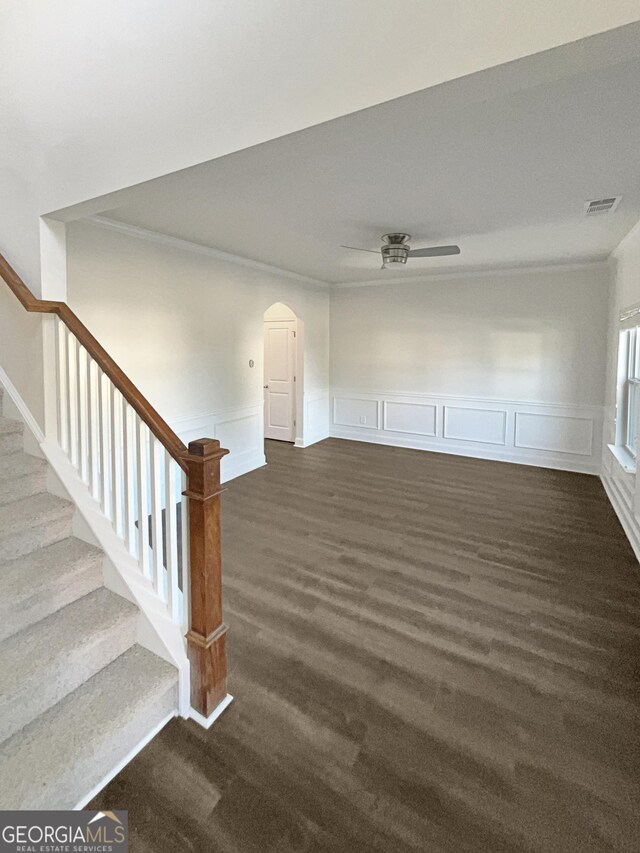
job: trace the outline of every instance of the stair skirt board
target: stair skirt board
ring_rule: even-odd
[[[136,746],[103,777],[101,781],[94,786],[73,808],[73,810],[83,810],[91,800],[99,794],[101,790],[109,784],[138,754],[148,744],[154,739],[171,720],[178,716],[178,712],[176,711],[170,713],[163,719],[144,737],[139,742]]]

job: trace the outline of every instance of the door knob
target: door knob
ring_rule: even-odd
[[[270,387],[267,385],[263,385],[263,389],[267,389]]]

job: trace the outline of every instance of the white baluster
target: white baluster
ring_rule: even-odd
[[[181,471],[181,569],[182,613],[182,625],[185,632],[187,631],[190,625],[189,572],[189,560],[190,556],[189,547],[189,499],[184,494],[188,487],[188,479],[185,471]]]
[[[76,466],[83,481],[88,484],[88,408],[87,389],[88,385],[87,370],[87,352],[76,339],[77,385],[78,432],[78,461]]]
[[[68,334],[66,325],[56,316],[56,343],[58,395],[57,399],[58,421],[58,442],[65,453],[69,453],[69,445],[68,372],[69,367],[67,349]]]
[[[108,379],[98,367],[98,394],[101,459],[102,499],[101,505],[103,513],[112,521],[113,502],[111,480],[111,449],[112,445],[110,431],[110,396]]]
[[[182,617],[180,605],[178,581],[178,548],[177,525],[177,490],[176,463],[169,454],[165,452],[165,464],[166,542],[167,560],[166,564],[167,572],[168,593],[167,602],[171,618],[175,621],[179,621]]]
[[[164,450],[156,439],[152,435],[151,440],[151,503],[152,525],[153,571],[153,580],[155,591],[166,602],[166,593],[165,574],[163,556],[163,528],[162,505],[162,457]]]
[[[148,440],[149,430],[140,418],[136,418],[137,426],[137,445],[136,449],[137,467],[138,520],[138,545],[139,561],[144,577],[152,578],[149,550],[149,477],[150,473],[149,464],[149,444]]]
[[[122,410],[123,400],[121,395],[114,386],[110,383],[110,432],[111,454],[111,472],[112,512],[111,517],[113,526],[116,533],[124,538],[123,509],[123,470],[122,457],[123,453],[122,442]]]
[[[84,347],[78,344],[78,406],[79,424],[78,429],[80,437],[80,475],[85,483],[89,484],[89,459],[91,451],[89,441],[89,354]]]
[[[100,371],[97,363],[89,358],[88,365],[88,389],[89,449],[89,477],[91,493],[95,500],[100,502],[102,498],[101,439],[101,405],[99,384],[100,380]]]
[[[69,334],[67,342],[68,376],[68,392],[67,396],[68,406],[69,438],[68,455],[74,467],[78,468],[79,454],[79,424],[78,401],[78,355],[77,340]]]
[[[136,460],[135,461],[136,428],[134,420],[138,418],[129,405],[123,400],[122,413],[123,438],[124,486],[124,526],[125,540],[128,550],[134,557],[138,557],[137,550],[137,536],[135,523],[137,507],[135,492]]]

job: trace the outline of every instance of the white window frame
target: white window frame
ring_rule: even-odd
[[[614,454],[626,470],[632,471],[635,467],[638,451],[640,408],[640,327],[634,326],[620,330],[619,341],[616,426],[616,438]]]

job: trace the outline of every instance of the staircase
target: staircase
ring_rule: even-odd
[[[23,452],[23,423],[2,416],[2,392],[0,388],[0,807],[4,809],[62,809],[76,806],[135,751],[138,746],[177,710],[177,670],[136,643],[139,614],[137,607],[103,587],[103,552],[72,535],[75,505],[47,492],[48,463]]]

